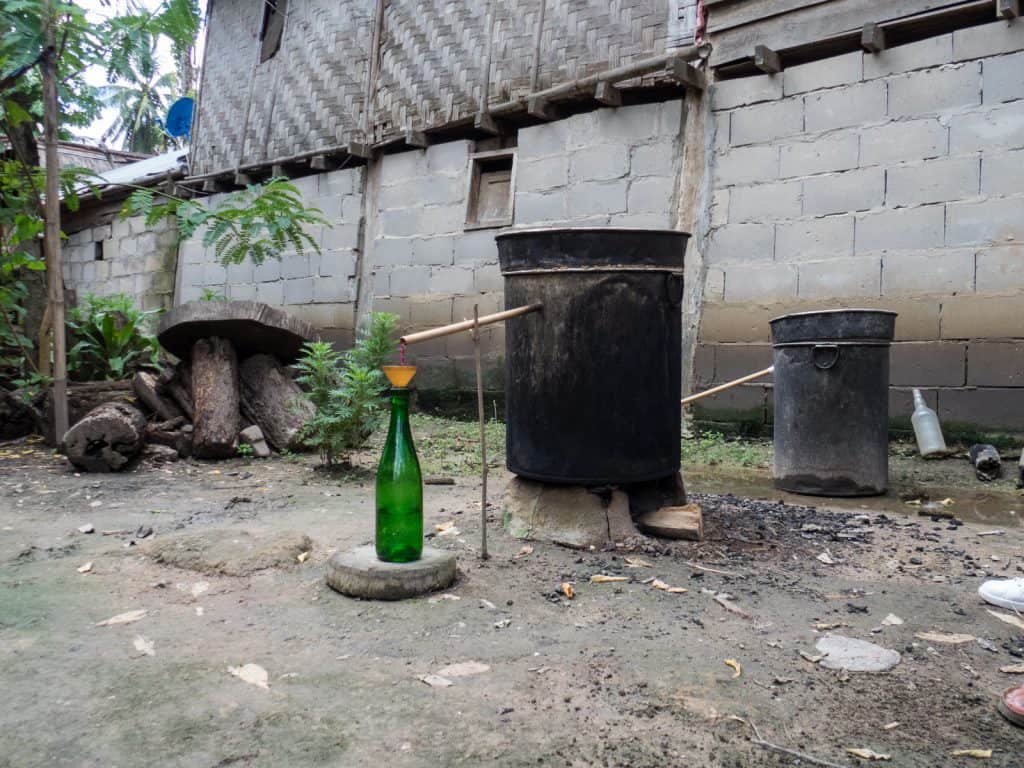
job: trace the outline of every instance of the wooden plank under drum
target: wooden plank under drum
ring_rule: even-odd
[[[702,512],[701,507],[694,502],[683,506],[676,506],[664,507],[645,514],[638,519],[638,524],[642,531],[652,535],[666,538],[699,541],[703,539]]]

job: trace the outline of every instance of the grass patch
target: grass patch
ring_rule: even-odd
[[[449,419],[418,412],[411,414],[411,426],[423,476],[459,476],[478,475],[481,471],[478,422]],[[489,468],[498,468],[505,465],[505,423],[489,420],[485,426]],[[378,453],[386,437],[386,425],[374,435],[372,445]]]
[[[746,438],[728,437],[717,431],[703,431],[688,437],[684,437],[681,443],[682,463],[711,466],[764,467],[770,466],[772,457],[771,441]]]

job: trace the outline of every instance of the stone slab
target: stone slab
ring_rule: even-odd
[[[857,672],[879,673],[891,670],[901,661],[900,653],[869,642],[834,634],[826,634],[817,642],[816,647],[819,653],[825,654],[819,665],[830,669]]]
[[[641,530],[652,535],[673,539],[681,539],[699,541],[703,539],[702,508],[695,502],[681,506],[669,506],[658,509],[644,515],[638,520]]]
[[[365,545],[333,555],[327,564],[326,581],[329,586],[340,593],[353,597],[377,600],[400,600],[446,588],[454,582],[456,575],[456,556],[450,552],[424,547],[421,559],[410,563],[389,563],[378,560],[374,545]]]

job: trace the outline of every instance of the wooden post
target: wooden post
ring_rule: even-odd
[[[484,560],[489,559],[487,544],[487,477],[488,471],[487,464],[485,418],[482,379],[482,370],[480,344],[480,331],[478,305],[474,305],[473,316],[473,329],[472,333],[474,345],[477,398],[481,456],[481,544],[480,557]]]
[[[58,113],[55,11],[52,0],[47,0],[45,6],[45,50],[41,65],[43,85],[45,158],[45,208],[44,253],[47,271],[48,299],[53,336],[53,381],[54,431],[56,442],[60,444],[69,427],[67,392],[67,376],[64,298],[60,238],[60,218],[59,161],[57,151]]]
[[[756,45],[754,55],[754,65],[763,72],[770,74],[774,74],[782,71],[782,66],[780,58],[777,52],[763,45]]]

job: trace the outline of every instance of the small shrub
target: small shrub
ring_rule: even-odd
[[[354,347],[344,354],[336,352],[329,342],[312,342],[304,345],[304,353],[296,364],[300,374],[297,380],[304,388],[315,409],[314,417],[305,425],[303,438],[307,445],[318,450],[324,463],[329,466],[335,464],[346,452],[363,445],[378,425],[384,410],[382,397],[387,384],[380,367],[397,346],[395,335],[398,317],[388,313],[373,313],[359,331]]]
[[[152,331],[152,324],[159,310],[144,311],[135,307],[131,298],[123,294],[100,297],[89,294],[82,299],[80,305],[69,310],[67,324],[72,344],[68,351],[68,371],[78,381],[126,379],[142,368],[159,368],[159,345]]]
[[[200,301],[207,301],[222,302],[227,301],[226,295],[209,287],[203,290],[199,298]]]

